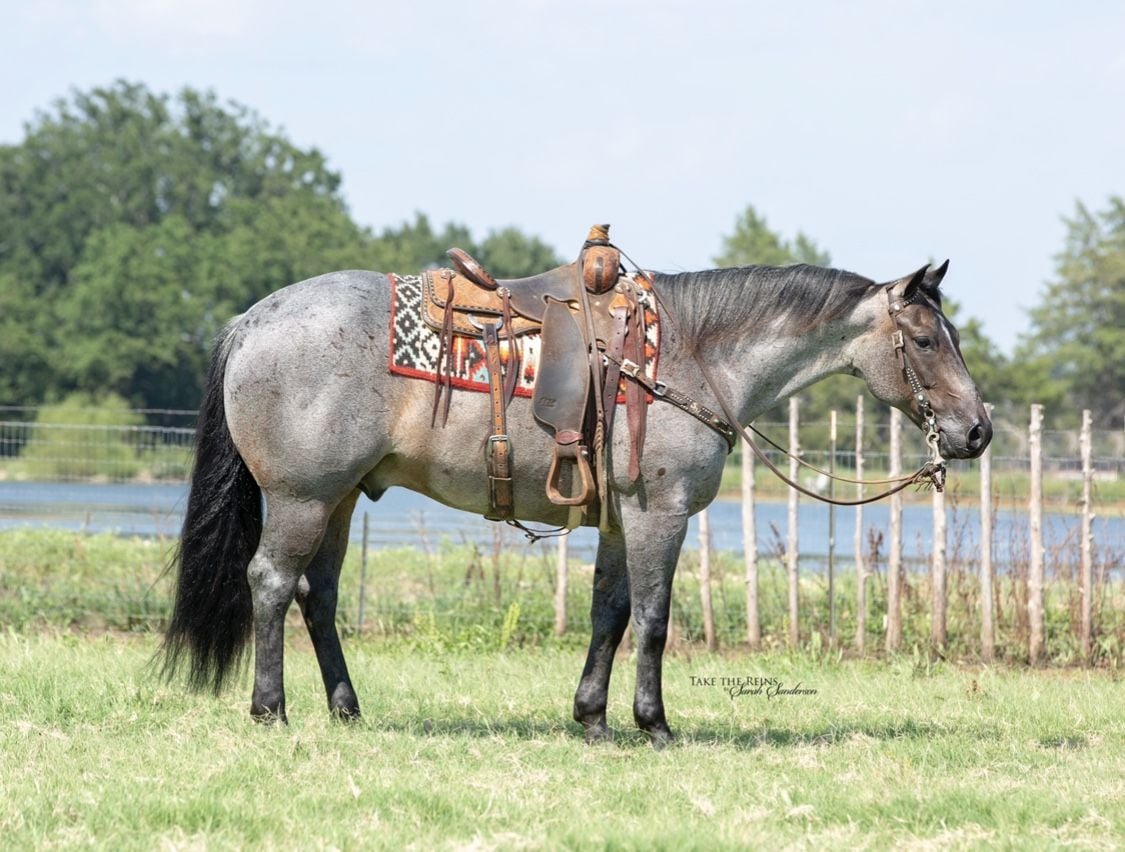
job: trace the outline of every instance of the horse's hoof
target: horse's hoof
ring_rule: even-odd
[[[676,743],[676,738],[669,729],[665,728],[656,730],[648,731],[654,751],[660,751]]]
[[[258,706],[252,706],[250,713],[251,718],[257,723],[266,725],[277,724],[287,724],[287,717],[283,707],[274,709]]]
[[[343,707],[330,707],[330,714],[333,720],[347,723],[358,722],[361,718],[361,714],[358,705]]]
[[[585,731],[585,742],[589,745],[608,744],[612,744],[614,740],[613,733],[604,722],[588,726]]]

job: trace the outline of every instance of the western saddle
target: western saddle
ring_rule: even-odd
[[[533,417],[554,432],[555,446],[545,490],[551,502],[588,511],[597,503],[600,508],[599,526],[608,524],[606,444],[614,420],[622,363],[644,364],[644,308],[649,294],[635,276],[623,273],[619,251],[609,240],[608,225],[593,226],[575,262],[523,279],[497,280],[466,252],[455,247],[447,252],[455,268],[430,270],[423,275],[424,320],[441,335],[432,425],[442,409],[442,426],[447,420],[452,388],[452,347],[454,335],[482,340],[489,379],[492,423],[485,451],[490,505],[486,518],[517,523],[512,484],[513,465],[511,441],[507,432],[507,406],[515,391],[521,365],[522,335],[541,334],[540,358],[532,398]],[[644,438],[646,401],[644,389],[632,382],[626,383],[626,405],[631,444],[630,479],[637,479]],[[507,341],[507,361],[501,355],[500,340]]]

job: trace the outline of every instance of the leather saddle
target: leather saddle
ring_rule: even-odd
[[[532,332],[541,334],[540,359],[532,399],[533,416],[554,431],[556,444],[545,490],[550,501],[562,506],[588,506],[605,496],[604,442],[616,407],[619,363],[628,340],[630,351],[643,364],[643,288],[629,276],[622,275],[619,250],[608,241],[608,226],[593,227],[576,261],[528,278],[497,280],[464,250],[449,249],[454,268],[429,270],[423,276],[423,320],[441,335],[434,406],[435,425],[443,389],[445,394],[444,424],[451,396],[448,356],[454,334],[482,339],[486,353],[492,412],[492,430],[486,446],[491,520],[513,519],[511,444],[507,434],[506,411],[519,374],[519,337]],[[639,454],[643,433],[643,397],[637,414],[630,416],[630,426],[641,420],[640,436],[632,427],[634,461]],[[502,366],[498,342],[508,341],[509,360]],[[598,472],[597,482],[591,467],[591,449]],[[602,518],[605,522],[607,501],[602,499]],[[570,486],[563,488],[569,470]]]

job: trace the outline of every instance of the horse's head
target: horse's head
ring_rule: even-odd
[[[938,287],[948,268],[947,261],[937,268],[924,267],[911,275],[878,287],[873,294],[873,325],[856,354],[855,365],[877,398],[900,409],[923,430],[937,430],[939,451],[945,458],[976,458],[988,447],[992,434],[992,424],[960,352],[958,332],[942,312]]]

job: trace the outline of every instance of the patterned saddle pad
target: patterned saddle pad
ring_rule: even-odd
[[[441,337],[422,320],[423,302],[422,277],[390,275],[393,292],[389,369],[391,373],[433,382],[437,381],[436,367]],[[452,352],[452,385],[460,389],[488,393],[489,385],[484,345],[481,340],[458,335],[454,337]],[[540,349],[540,334],[534,333],[521,336],[513,344],[520,347],[520,371],[515,392],[517,396],[532,397],[538,368]],[[660,338],[658,316],[655,310],[645,306],[645,373],[651,380],[656,381]],[[508,364],[512,341],[501,340],[501,363]],[[624,384],[627,380],[623,378],[619,384],[618,404],[624,404]]]

